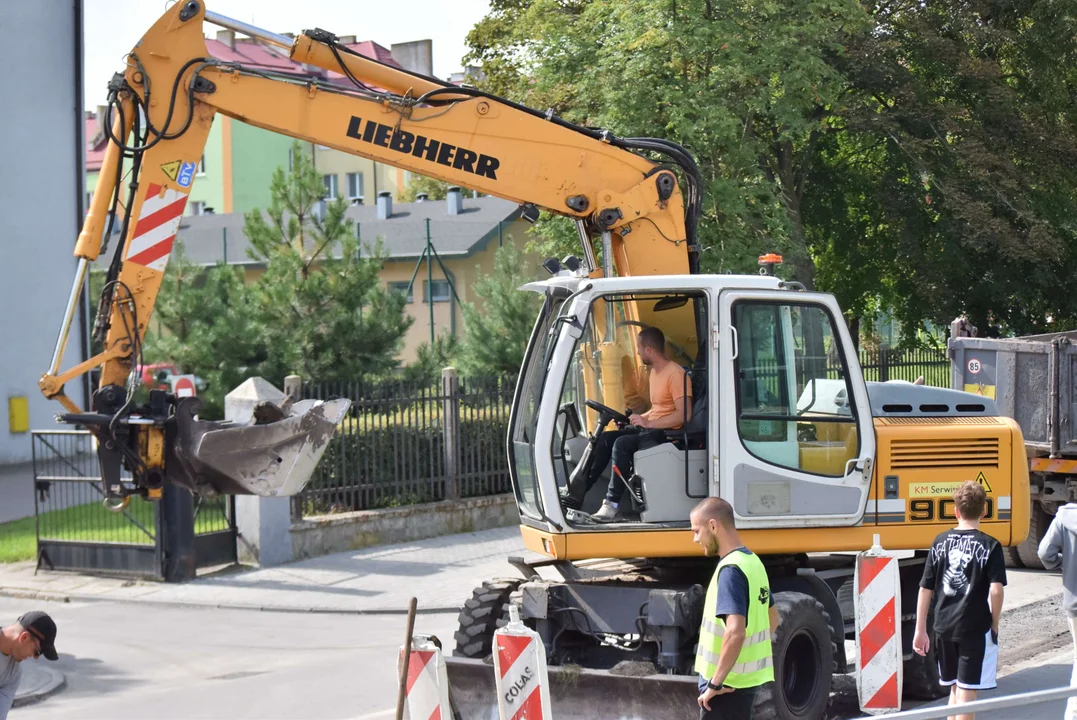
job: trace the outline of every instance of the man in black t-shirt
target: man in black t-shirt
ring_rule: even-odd
[[[934,595],[934,632],[941,684],[951,687],[950,706],[975,701],[978,690],[995,688],[998,647],[998,632],[1006,580],[1005,564],[1002,547],[998,541],[978,529],[986,504],[986,492],[976,481],[968,481],[954,492],[955,509],[959,521],[956,529],[938,534],[929,553],[921,582],[917,608],[916,631],[913,646],[918,654],[925,656],[931,647],[927,629],[927,618]],[[957,715],[959,719],[972,720],[973,714]]]

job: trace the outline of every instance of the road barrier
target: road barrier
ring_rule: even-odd
[[[551,705],[545,648],[540,635],[519,621],[518,606],[513,602],[509,607],[510,620],[506,626],[498,629],[494,635],[494,659],[496,688],[500,720],[551,720]]]
[[[857,639],[856,682],[860,709],[872,715],[900,710],[902,691],[902,646],[897,621],[901,616],[899,564],[895,553],[885,551],[879,544],[880,536],[875,534],[872,548],[857,555],[854,574],[856,635]]]
[[[1077,686],[1069,686],[1054,689],[1028,692],[965,703],[959,706],[945,706],[924,708],[877,716],[881,718],[896,720],[934,720],[956,714],[968,714],[1026,706],[1067,699],[1077,695]]]
[[[428,636],[414,634],[407,669],[405,709],[408,720],[450,720],[453,716],[450,708],[448,680],[445,663],[441,648]],[[401,660],[405,649],[401,648]]]

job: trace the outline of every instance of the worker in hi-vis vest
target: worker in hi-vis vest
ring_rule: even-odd
[[[733,719],[751,719],[758,687],[774,679],[771,636],[778,624],[779,616],[771,597],[768,577],[762,560],[742,544],[735,527],[732,507],[724,499],[710,497],[700,502],[690,514],[694,541],[702,546],[706,555],[720,558],[707,590],[695,664],[699,677],[699,703],[702,720]]]

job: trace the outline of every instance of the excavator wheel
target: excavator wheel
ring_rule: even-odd
[[[466,601],[458,616],[459,628],[454,635],[456,644],[452,654],[457,657],[484,659],[491,655],[493,636],[503,616],[507,618],[507,604],[511,595],[523,581],[522,579],[498,579],[491,581],[484,581],[482,586],[474,589],[472,597]]]
[[[1049,528],[1052,518],[1043,507],[1041,503],[1034,499],[1031,503],[1030,512],[1028,536],[1022,543],[1012,548],[1020,561],[1023,568],[1042,570],[1044,566],[1038,555],[1038,546]]]
[[[773,638],[775,681],[763,686],[757,696],[754,714],[755,720],[793,720],[823,718],[829,702],[837,648],[832,637],[828,614],[821,603],[810,595],[796,592],[779,592],[774,595],[774,602],[781,619]]]
[[[1014,568],[1019,569],[1024,567],[1020,557],[1017,546],[1012,546],[1010,547],[1004,547],[1004,554],[1005,564],[1007,568]]]
[[[903,672],[902,695],[905,700],[911,700],[930,701],[947,696],[950,691],[949,687],[941,686],[939,682],[939,671],[933,630],[934,614],[934,603],[932,603],[927,620],[928,634],[932,639],[930,649],[925,657],[913,652],[910,658],[903,662]]]

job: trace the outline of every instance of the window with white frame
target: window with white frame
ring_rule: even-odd
[[[348,195],[349,199],[362,199],[364,196],[364,180],[363,173],[359,172],[347,173]]]
[[[322,179],[326,189],[326,200],[334,200],[338,198],[338,176],[334,174],[330,175],[324,175]]]

